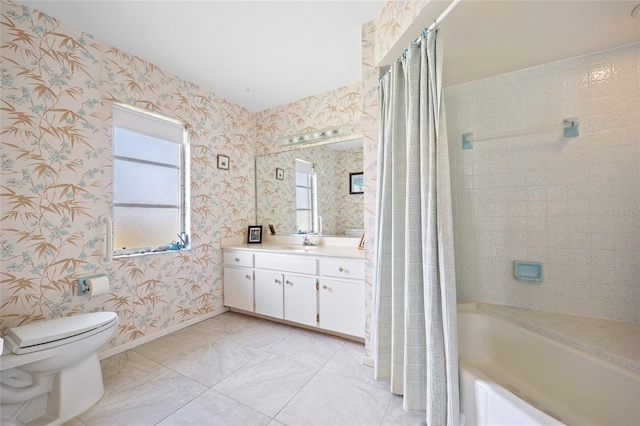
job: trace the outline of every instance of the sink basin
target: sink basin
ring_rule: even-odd
[[[278,250],[294,251],[299,252],[306,252],[315,250],[318,246],[312,246],[292,245],[274,245],[268,247],[271,248]]]

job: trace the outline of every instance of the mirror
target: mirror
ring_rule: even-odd
[[[347,236],[361,238],[364,226],[364,198],[362,193],[350,194],[350,174],[363,172],[363,161],[362,138],[348,141],[330,143],[260,156],[256,158],[256,183],[257,217],[258,223],[266,228],[273,224],[278,235],[288,235],[311,231],[317,233],[321,227],[322,235]],[[313,165],[314,185],[314,195],[313,218],[301,226],[310,229],[302,229],[298,221],[298,217],[306,216],[296,207],[296,159]]]

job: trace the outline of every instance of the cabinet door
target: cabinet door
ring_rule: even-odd
[[[281,273],[258,270],[255,273],[255,312],[260,314],[283,319],[283,276]]]
[[[224,304],[227,306],[248,311],[253,311],[254,303],[254,289],[253,270],[248,269],[224,267]]]
[[[310,277],[290,275],[285,275],[284,298],[284,319],[312,326],[317,326],[316,316],[317,318],[317,291],[316,287],[317,279],[314,277]]]
[[[364,284],[361,280],[352,282],[328,279],[320,279],[319,298],[318,304],[320,319],[319,326],[324,329],[359,337],[364,337]]]

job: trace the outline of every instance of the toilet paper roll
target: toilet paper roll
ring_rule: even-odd
[[[109,280],[107,276],[100,276],[85,280],[85,284],[87,288],[87,294],[89,297],[96,296],[108,293],[110,289],[110,285]]]

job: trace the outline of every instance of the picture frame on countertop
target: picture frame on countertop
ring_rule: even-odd
[[[261,244],[262,242],[262,226],[248,226],[248,231],[247,244]]]

